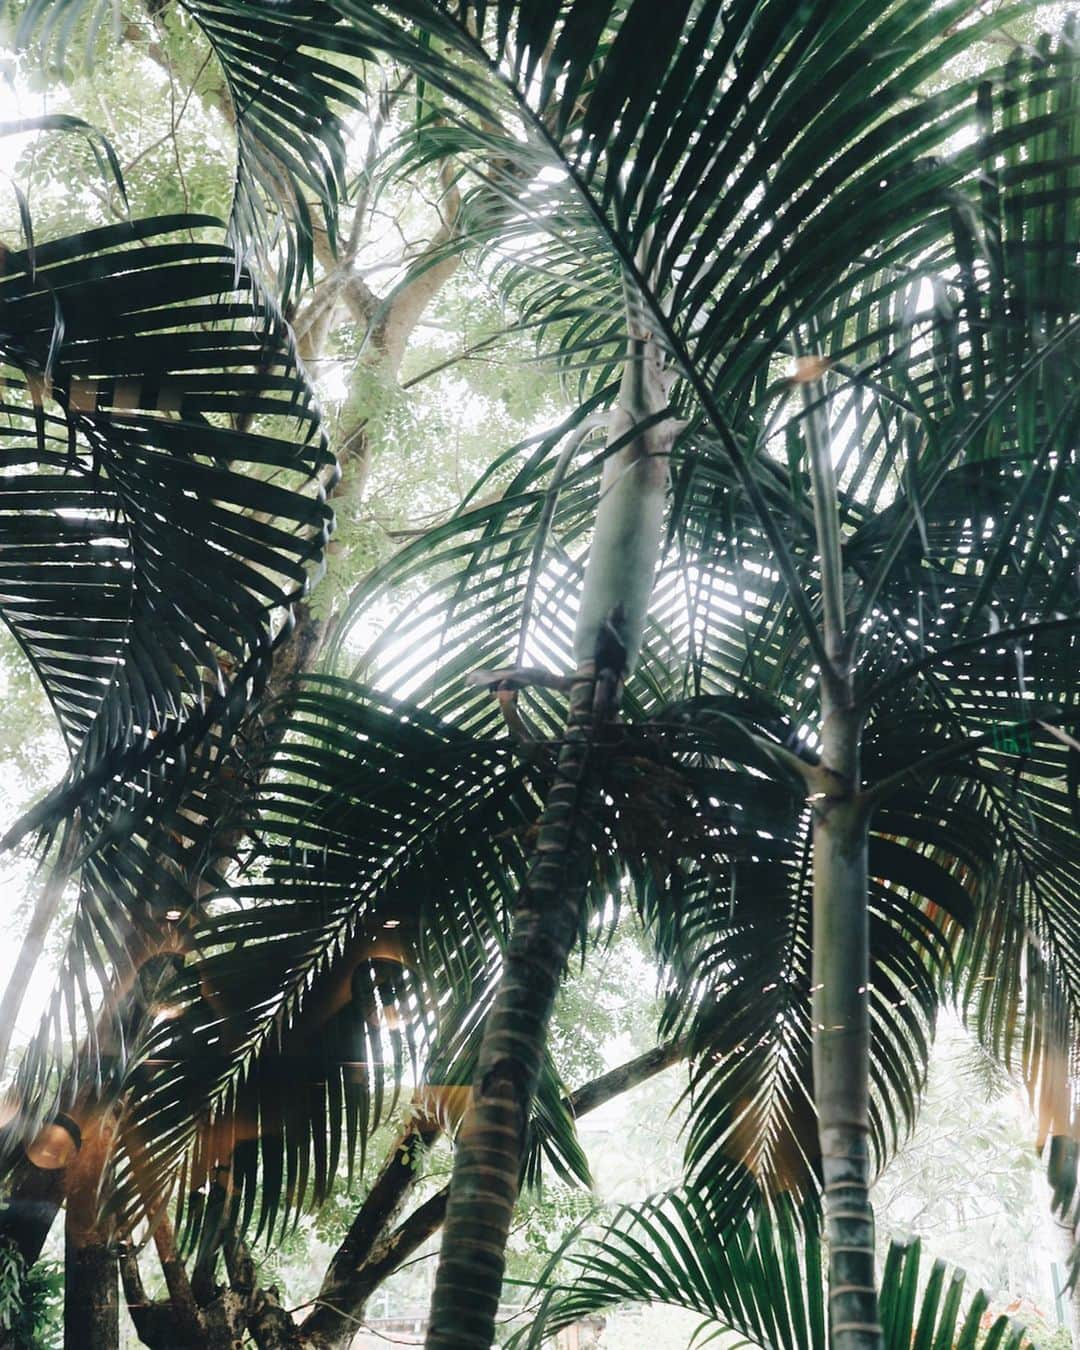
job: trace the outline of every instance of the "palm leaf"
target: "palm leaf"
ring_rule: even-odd
[[[146,1204],[147,1177],[165,1187],[184,1170],[184,1185],[193,1190],[236,1154],[250,1159],[234,1180],[246,1224],[259,1192],[260,1224],[267,1227],[324,1197],[341,1160],[349,1163],[393,1107],[404,1081],[424,1069],[424,1098],[454,1123],[499,962],[500,948],[547,770],[515,755],[510,745],[473,736],[414,708],[375,697],[340,680],[309,677],[276,708],[268,728],[266,762],[249,761],[252,789],[237,783],[231,817],[226,811],[218,833],[249,839],[240,872],[222,885],[218,897],[185,937],[195,955],[162,992],[169,1012],[146,1036],[132,1068],[133,1104],[124,1132],[131,1164],[121,1199],[135,1212]],[[554,1079],[538,1138],[570,1173],[583,1170]]]
[[[1076,357],[1077,296],[1070,258],[1080,234],[1077,182],[1070,165],[1077,134],[1075,28],[1070,24],[1056,45],[1041,39],[1034,57],[1012,61],[1000,89],[980,91],[982,179],[978,214],[954,217],[954,263],[930,306],[893,310],[897,331],[904,330],[904,362],[882,361],[875,376],[879,389],[903,380],[903,393],[920,414],[915,440],[902,434],[911,417],[896,404],[882,414],[897,493],[893,504],[855,529],[845,554],[855,572],[868,580],[865,675],[868,693],[893,723],[912,729],[929,752],[981,736],[979,751],[951,768],[956,817],[969,839],[982,841],[967,873],[984,889],[976,923],[960,947],[956,989],[973,1026],[1007,1066],[1024,1077],[1040,1118],[1040,1136],[1074,1133],[1070,1099],[1077,1010],[1076,907],[1080,889],[1075,823],[1076,660],[1080,613],[1076,585],[1074,403],[1067,394]],[[876,774],[894,773],[912,755],[879,737]]]
[[[74,758],[70,786],[30,818],[34,825],[83,798],[122,768],[164,758],[148,741],[164,737],[173,753],[190,738],[196,719],[209,726],[229,705],[242,707],[266,677],[275,621],[306,586],[305,564],[318,558],[331,516],[318,497],[317,475],[332,469],[308,390],[280,321],[262,318],[249,278],[237,278],[222,244],[175,239],[179,231],[213,229],[207,217],[176,217],[102,229],[36,246],[33,266],[27,253],[8,253],[2,285],[8,389],[4,410],[8,436],[5,518],[8,544],[5,615],[42,679]],[[266,433],[242,429],[254,417],[266,420]]]
[[[0,485],[0,529],[3,539],[0,611],[42,680],[72,757],[68,775],[8,834],[7,843],[34,828],[51,830],[77,810],[83,887],[56,994],[19,1074],[27,1102],[39,1095],[65,1039],[92,1025],[94,992],[130,971],[134,934],[177,906],[177,877],[150,889],[128,859],[133,838],[150,854],[175,828],[179,799],[211,771],[267,679],[274,647],[287,633],[290,607],[306,590],[310,566],[319,562],[332,520],[321,486],[336,473],[310,392],[284,326],[234,262],[211,219],[184,216],[109,227],[7,253],[0,295],[3,305],[5,474]]]
[[[561,1327],[624,1302],[649,1302],[685,1309],[704,1318],[694,1341],[710,1341],[732,1332],[764,1350],[824,1350],[827,1340],[822,1250],[815,1218],[788,1203],[734,1225],[722,1226],[695,1190],[681,1190],[620,1211],[600,1235],[585,1239],[569,1258],[582,1272],[570,1283],[550,1286],[531,1328],[516,1334],[509,1344],[517,1348],[538,1346]],[[921,1243],[918,1239],[894,1240],[889,1249],[881,1283],[882,1322],[887,1350],[929,1350],[942,1344],[968,1350],[982,1343],[982,1323],[991,1299],[979,1289],[964,1303],[965,1273],[934,1260],[920,1296]],[[1001,1315],[990,1322],[985,1343],[1014,1350],[1030,1343],[1022,1326]]]
[[[810,817],[803,790],[765,776],[770,757],[766,746],[790,743],[790,729],[776,710],[732,697],[711,696],[684,702],[657,715],[654,722],[692,786],[712,839],[712,858],[702,849],[662,875],[637,868],[643,915],[669,978],[669,1004],[661,1034],[687,1036],[692,1059],[686,1162],[692,1176],[735,1213],[760,1189],[770,1196],[786,1192],[806,1204],[817,1194],[818,1150],[811,1078],[810,971],[811,930]],[[872,1134],[879,1165],[915,1117],[944,973],[950,966],[951,938],[970,917],[973,897],[959,880],[965,849],[945,850],[939,815],[946,798],[905,802],[906,813],[881,811],[870,838]],[[671,831],[671,812],[653,811]]]
[[[1071,214],[1071,50],[1042,51],[1035,73],[1012,68],[994,85],[957,84],[933,99],[912,99],[940,61],[978,35],[978,24],[962,27],[963,7],[790,6],[718,3],[656,16],[655,6],[444,6],[419,1],[379,9],[338,1],[370,47],[416,68],[432,93],[402,164],[452,156],[481,179],[464,216],[473,242],[512,241],[501,275],[528,322],[565,347],[592,397],[562,431],[610,403],[607,375],[623,337],[622,284],[681,372],[672,399],[689,420],[676,465],[669,555],[658,586],[655,624],[628,711],[637,718],[688,694],[779,694],[791,745],[812,754],[817,580],[813,531],[799,487],[809,426],[822,407],[793,411],[778,361],[813,336],[829,372],[821,397],[833,426],[857,425],[839,506],[853,582],[868,699],[900,674],[916,677],[897,726],[962,740],[970,679],[952,680],[952,651],[978,621],[990,562],[1011,617],[1043,620],[1068,583],[1073,546],[1065,538],[1061,444],[1070,423],[1048,377],[1067,356],[1071,319],[1058,320],[1029,264]],[[494,703],[465,679],[474,667],[512,665],[531,641],[541,665],[563,665],[578,574],[595,500],[599,455],[576,467],[557,437],[492,473],[496,502],[478,500],[387,568],[362,598],[411,585],[423,597],[367,657],[366,675],[471,732],[496,725]],[[916,808],[880,815],[874,896],[881,981],[875,1071],[908,1116],[948,946],[970,890],[959,821],[945,792],[931,791]],[[750,864],[772,863],[778,953],[802,933],[806,820],[793,812],[775,850],[742,839]],[[996,507],[1027,479],[1006,464],[1032,456],[1021,531],[992,559],[970,493],[1005,478]],[[722,1112],[739,1109],[734,1077],[702,1116],[703,1157],[732,1137]],[[1012,701],[968,649],[978,713],[999,715]],[[874,751],[880,768],[919,744],[888,733],[883,710]],[[804,1112],[796,1074],[776,1092],[786,1127]],[[708,934],[719,993],[735,931]],[[559,711],[546,690],[527,705],[542,738]],[[936,156],[972,115],[981,134],[947,159]],[[1059,689],[1069,652],[1038,666],[1045,689]],[[437,677],[422,678],[434,633],[441,643]],[[883,1104],[875,1129],[882,1144],[897,1124]],[[779,989],[805,979],[775,958]],[[934,271],[932,307],[919,301],[922,274]],[[715,903],[715,877],[703,872],[696,894]],[[813,1174],[805,1147],[797,1156],[805,1190]],[[727,782],[717,800],[730,804],[746,786]],[[924,655],[951,671],[944,691]]]
[[[332,5],[321,0],[255,9],[240,0],[181,0],[182,15],[162,13],[165,25],[191,20],[208,41],[225,79],[227,105],[222,109],[237,133],[237,168],[228,238],[264,279],[275,275],[278,293],[287,297],[313,275],[313,241],[315,224],[325,228],[335,248],[337,208],[346,190],[345,116],[358,106],[362,63],[371,54],[359,35],[344,24]],[[31,0],[23,8],[16,36],[17,45],[36,48],[45,59],[62,66],[70,56],[89,68],[100,40],[112,35],[113,0]],[[81,51],[74,40],[81,34]]]

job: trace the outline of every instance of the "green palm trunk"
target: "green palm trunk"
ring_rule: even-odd
[[[826,695],[822,728],[823,791],[814,794],[812,1007],[814,1087],[822,1161],[829,1264],[829,1339],[832,1350],[879,1350],[883,1343],[876,1296],[873,1211],[870,1204],[869,1113],[870,1044],[868,875],[867,870],[868,812],[859,790],[860,713],[848,701],[836,703]]]
[[[661,536],[673,424],[660,419],[666,404],[659,353],[647,337],[633,337],[609,434],[610,453],[604,465],[593,545],[588,560],[575,640],[577,667],[571,688],[568,718],[553,782],[540,821],[533,857],[517,907],[500,987],[484,1033],[471,1103],[459,1132],[427,1342],[429,1347],[485,1350],[492,1342],[505,1262],[505,1246],[518,1191],[528,1121],[555,998],[582,919],[591,868],[590,803],[598,793],[591,763],[597,731],[615,716],[619,689],[639,650]]]
[[[812,1067],[821,1159],[829,1269],[829,1343],[832,1350],[881,1350],[883,1341],[877,1306],[873,1214],[869,1199],[870,973],[868,893],[868,802],[862,791],[860,748],[864,714],[855,701],[850,640],[846,627],[838,488],[830,431],[806,384],[803,393],[815,525],[822,581],[821,761],[808,780],[813,808]]]
[[[515,917],[500,988],[485,1030],[471,1104],[457,1138],[452,1180],[427,1342],[428,1347],[486,1347],[491,1344],[505,1261],[504,1252],[517,1193],[529,1111],[538,1079],[552,1007],[578,927],[588,881],[590,856],[584,823],[588,815],[590,749],[595,728],[593,667],[580,666],[571,692],[569,720],[554,783],[541,818],[535,853]]]

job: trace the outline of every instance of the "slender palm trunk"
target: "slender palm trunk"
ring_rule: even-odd
[[[585,822],[588,815],[588,764],[594,729],[595,670],[590,662],[579,668],[570,695],[570,713],[554,781],[541,819],[534,855],[515,917],[499,990],[485,1030],[471,1104],[457,1138],[453,1174],[427,1340],[430,1350],[486,1350],[491,1345],[505,1262],[505,1247],[516,1199],[529,1112],[539,1074],[551,1010],[579,924],[588,881],[590,858]]]
[[[525,885],[520,896],[499,990],[485,1029],[471,1103],[459,1132],[427,1340],[428,1350],[487,1350],[493,1339],[510,1223],[518,1193],[526,1130],[554,1001],[584,910],[592,853],[589,823],[597,796],[589,756],[598,730],[615,715],[619,687],[639,651],[661,538],[670,449],[676,428],[662,417],[667,404],[661,355],[648,336],[630,338],[618,404],[612,416],[592,548],[589,554],[575,636],[576,672],[571,686],[568,722]]]
[[[821,763],[812,777],[813,833],[812,1046],[814,1090],[822,1164],[829,1263],[829,1341],[831,1350],[883,1350],[883,1338],[877,1309],[873,1212],[870,1204],[869,1111],[870,1054],[868,873],[867,869],[869,805],[861,790],[860,746],[863,714],[855,703],[844,595],[844,564],[835,467],[828,414],[818,401],[815,380],[802,384],[816,535],[821,565],[822,643],[821,676]]]
[[[869,1048],[870,1042],[867,842],[868,812],[858,792],[860,717],[850,700],[825,697],[821,750],[827,788],[815,801],[813,848],[813,1069],[823,1173],[829,1261],[830,1346],[835,1350],[881,1350],[883,1343],[876,1298],[873,1214],[869,1198]]]

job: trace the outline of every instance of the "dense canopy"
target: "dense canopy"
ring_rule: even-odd
[[[1077,528],[1080,67],[1073,22],[1037,6],[868,0],[402,0],[21,0],[10,7],[12,100],[56,88],[57,107],[0,126],[18,148],[1,248],[0,612],[58,720],[68,768],[6,832],[41,869],[0,1013],[7,1076],[0,1245],[14,1292],[0,1319],[14,1345],[32,1317],[32,1272],[55,1214],[65,1207],[65,1346],[118,1346],[121,1298],[147,1346],[349,1346],[376,1289],[442,1226],[426,1344],[487,1348],[503,1333],[506,1250],[536,1188],[590,1184],[576,1117],[676,1064],[685,1088],[678,1183],[642,1201],[565,1225],[511,1333],[524,1346],[626,1299],[674,1304],[765,1347],[973,1346],[989,1301],[898,1240],[878,1270],[871,1186],[917,1123],[938,1016],[955,1007],[990,1062],[1028,1093],[1066,1246],[1077,1229],[1077,1079],[1080,1024],[1080,535]],[[630,949],[659,992],[634,1058],[572,1081],[566,1039],[591,1043],[573,981]],[[310,1215],[338,1225],[316,1298],[294,1315],[257,1263]],[[146,122],[102,89],[112,78],[146,95]],[[440,1137],[454,1141],[448,1186],[427,1184]],[[38,1030],[16,1035],[15,1019],[48,978]],[[987,1315],[987,1344],[1021,1346],[1024,1329]],[[147,1294],[149,1246],[163,1274]]]

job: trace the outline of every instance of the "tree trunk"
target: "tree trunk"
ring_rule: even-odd
[[[391,1149],[364,1202],[326,1270],[313,1312],[302,1323],[303,1342],[315,1350],[328,1350],[332,1347],[347,1347],[353,1339],[368,1296],[387,1275],[386,1261],[393,1261],[401,1243],[392,1229],[419,1180],[421,1156],[441,1132],[441,1127],[426,1121],[410,1125]]]
[[[301,1325],[301,1341],[306,1350],[348,1350],[363,1319],[366,1303],[372,1293],[431,1237],[444,1222],[448,1195],[446,1188],[430,1196],[397,1227],[389,1229],[405,1195],[413,1189],[416,1171],[403,1166],[400,1147],[395,1146],[342,1246],[331,1263],[314,1308]],[[658,1046],[575,1090],[564,1102],[575,1117],[585,1114],[673,1065],[685,1056],[687,1047],[684,1041],[673,1041]],[[420,1127],[407,1136],[414,1146],[427,1146],[434,1129]]]
[[[102,1115],[84,1135],[81,1149],[70,1168],[65,1231],[64,1350],[115,1350],[119,1343],[119,1297],[117,1255],[113,1224],[101,1214],[101,1180],[105,1176],[118,1118],[113,1112]]]
[[[382,1234],[373,1246],[369,1257],[360,1270],[354,1273],[345,1291],[341,1306],[320,1303],[301,1326],[301,1343],[305,1350],[348,1350],[364,1317],[367,1302],[384,1282],[436,1233],[445,1220],[448,1190],[444,1189],[432,1195],[418,1207],[392,1232]]]
[[[8,1184],[9,1195],[3,1215],[1,1234],[15,1244],[28,1268],[38,1260],[63,1201],[66,1182],[64,1169],[44,1169],[36,1166],[25,1156],[13,1170]]]
[[[643,338],[630,338],[618,403],[613,413],[608,434],[608,446],[618,446],[604,459],[593,539],[587,560],[573,646],[577,664],[594,660],[608,630],[613,624],[622,647],[626,674],[633,669],[640,649],[661,545],[671,447],[678,427],[669,419],[660,419],[667,402],[662,355],[653,342]]]
[[[82,1236],[74,1236],[70,1228],[66,1232],[65,1255],[64,1310],[64,1350],[115,1350],[119,1343],[119,1308],[117,1263],[115,1249],[109,1242],[88,1240]]]
[[[823,701],[822,758],[826,791],[815,795],[813,845],[813,1074],[823,1172],[829,1264],[830,1345],[835,1350],[881,1350],[883,1343],[876,1298],[873,1214],[869,1198],[869,938],[867,854],[868,821],[866,807],[858,792],[860,717],[851,705],[849,696],[837,701],[827,691]]]
[[[595,727],[594,694],[598,688],[592,662],[579,667],[571,689],[569,718],[553,784],[541,818],[535,850],[515,917],[499,990],[485,1029],[471,1101],[457,1136],[451,1186],[426,1345],[433,1350],[487,1350],[492,1341],[505,1261],[505,1245],[518,1192],[527,1124],[543,1055],[550,1016],[569,953],[577,934],[588,882],[590,858],[586,831],[589,755]]]
[[[496,1000],[485,1027],[471,1103],[459,1131],[426,1345],[432,1350],[486,1350],[492,1343],[505,1263],[505,1246],[518,1191],[526,1130],[555,997],[581,921],[591,865],[591,844],[587,824],[592,808],[590,749],[597,731],[615,715],[619,693],[639,651],[660,545],[670,453],[677,426],[663,416],[667,403],[662,354],[628,309],[629,340],[618,402],[612,413],[593,540],[587,561],[574,642],[577,670],[572,681],[567,725],[527,877],[520,896]]]

